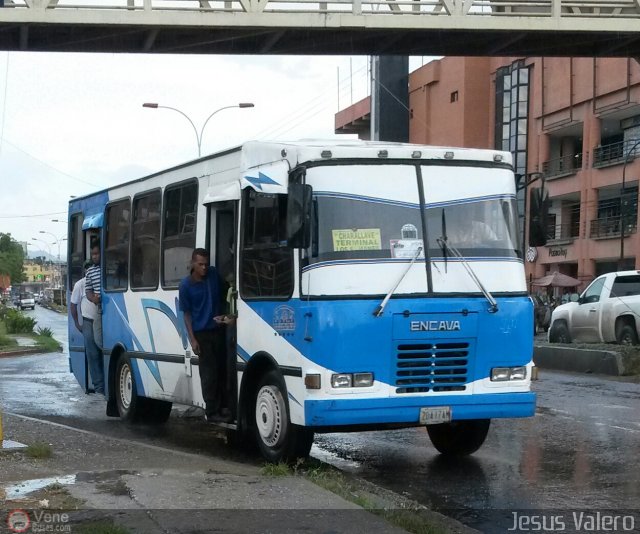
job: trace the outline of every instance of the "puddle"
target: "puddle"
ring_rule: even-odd
[[[76,483],[76,475],[69,475],[65,476],[37,479],[22,481],[13,485],[5,486],[4,490],[6,495],[5,499],[10,500],[23,498],[29,494],[42,489],[53,484],[70,485]]]

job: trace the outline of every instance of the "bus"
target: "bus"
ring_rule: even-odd
[[[253,439],[267,460],[278,461],[308,456],[315,433],[425,426],[433,446],[444,455],[468,455],[482,447],[492,419],[533,416],[536,396],[531,390],[533,342],[533,305],[527,294],[511,154],[502,151],[339,140],[333,141],[253,142],[69,201],[69,292],[79,278],[93,242],[101,245],[103,350],[108,415],[131,421],[166,422],[174,403],[204,407],[196,357],[190,346],[178,300],[178,284],[189,272],[192,250],[205,247],[222,280],[230,281],[237,316],[235,342],[227,348],[229,401],[234,421],[225,426],[241,443]],[[93,391],[81,336],[69,321],[70,369],[87,393]]]

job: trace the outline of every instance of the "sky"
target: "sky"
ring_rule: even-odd
[[[370,94],[367,57],[171,55],[100,54],[0,52],[0,232],[9,233],[18,241],[29,243],[30,256],[42,251],[66,258],[67,209],[70,197],[84,195],[176,165],[197,157],[197,143],[193,128],[183,116],[172,110],[142,108],[145,101],[180,109],[200,128],[208,116],[217,109],[242,102],[254,102],[255,108],[222,110],[207,123],[202,140],[203,155],[257,139],[288,140],[334,137],[334,113]]]

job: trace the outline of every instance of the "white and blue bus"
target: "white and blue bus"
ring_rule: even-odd
[[[204,407],[196,357],[192,352],[178,303],[178,283],[188,273],[193,248],[205,247],[222,278],[233,281],[238,340],[229,349],[229,401],[235,421],[228,426],[244,439],[255,439],[266,458],[275,461],[308,455],[315,433],[425,426],[433,444],[442,454],[460,455],[474,453],[485,441],[491,419],[533,416],[536,396],[530,390],[533,344],[533,306],[527,295],[511,154],[499,151],[351,141],[252,142],[69,202],[69,290],[80,277],[94,239],[101,245],[104,368],[106,380],[107,413],[128,420],[165,421],[174,403]],[[81,336],[69,321],[70,368],[87,392],[92,390]]]

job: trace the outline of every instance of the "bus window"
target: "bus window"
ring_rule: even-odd
[[[293,290],[293,251],[286,246],[286,212],[287,196],[283,195],[259,193],[249,188],[244,197],[243,246],[241,264],[241,291],[244,298],[277,297],[290,297]]]
[[[131,288],[157,289],[158,284],[160,240],[160,218],[161,194],[159,190],[135,198],[133,204],[132,236],[131,273]]]
[[[164,287],[177,287],[181,279],[189,274],[191,257],[192,252],[195,247],[198,188],[196,180],[174,187],[166,189],[163,208],[164,228],[162,245],[163,271],[162,281]]]
[[[71,216],[70,223],[70,235],[69,244],[70,248],[69,283],[69,289],[72,289],[77,281],[84,277],[83,263],[85,259],[83,247],[83,239],[82,226],[84,219],[82,212]]]
[[[129,240],[130,206],[130,201],[126,199],[109,205],[106,212],[106,242],[104,248],[104,290],[126,290],[128,286]]]

